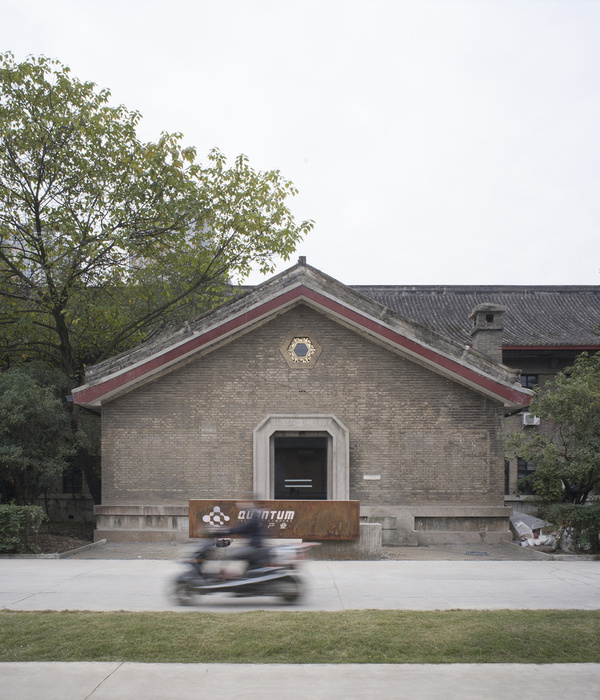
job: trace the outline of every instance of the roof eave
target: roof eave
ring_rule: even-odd
[[[262,292],[250,293],[232,303],[228,301],[225,319],[220,313],[206,315],[197,331],[164,349],[98,378],[74,390],[73,399],[75,403],[94,408],[198,353],[256,326],[273,315],[301,302],[307,303],[387,345],[395,351],[498,401],[511,410],[525,407],[530,403],[531,392],[507,380],[510,370],[471,349],[446,340],[437,334],[399,318],[375,302],[366,302],[365,298],[309,266],[302,266],[295,278],[284,274],[277,277],[282,284],[261,285]],[[333,294],[317,285],[307,286],[307,281],[315,278],[315,274],[333,287]],[[420,337],[424,332],[436,340],[438,347],[429,344]],[[342,302],[336,293],[338,287],[350,294]],[[299,271],[297,266],[288,272]]]

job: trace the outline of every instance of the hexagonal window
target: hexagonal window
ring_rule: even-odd
[[[293,349],[293,353],[299,358],[303,358],[307,356],[309,349],[307,344],[302,342],[298,342]]]
[[[316,338],[304,329],[297,329],[288,334],[279,347],[280,352],[283,358],[290,368],[303,369],[312,369],[315,365],[322,351],[322,347]]]
[[[299,363],[309,363],[315,352],[315,347],[310,339],[306,337],[301,338],[299,337],[294,337],[288,347],[288,352],[292,362]]]

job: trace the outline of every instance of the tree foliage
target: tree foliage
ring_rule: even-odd
[[[207,308],[229,276],[244,277],[255,266],[263,272],[272,271],[275,257],[289,258],[301,237],[313,227],[311,222],[296,223],[286,203],[297,191],[278,171],[256,172],[241,155],[230,168],[220,151],[211,150],[206,167],[196,162],[196,149],[182,146],[182,135],[163,133],[155,142],[143,143],[136,134],[140,113],[109,104],[110,92],[74,78],[66,65],[44,57],[31,57],[19,64],[8,52],[0,56],[0,344],[11,361],[38,356],[61,367],[75,385],[82,379],[82,368],[136,344],[174,318]]]
[[[584,504],[591,492],[600,485],[600,355],[588,355],[584,353],[577,358],[572,366],[557,374],[554,386],[543,391],[536,390],[529,411],[549,422],[546,432],[529,432],[512,437],[511,446],[522,457],[535,463],[535,471],[527,478],[535,494],[547,502],[562,500],[576,504]]]
[[[52,489],[61,475],[74,451],[74,443],[69,412],[59,396],[64,393],[65,378],[60,372],[33,365],[0,373],[0,483],[6,496],[20,505],[32,505],[44,489]]]
[[[17,506],[13,504],[0,504],[0,553],[26,553],[38,551],[36,541],[41,526],[46,517],[42,508],[37,506]]]
[[[550,522],[561,526],[566,535],[570,538],[575,551],[582,552],[587,552],[595,554],[600,552],[600,503],[588,503],[584,506],[571,503],[548,504],[542,508],[540,513],[541,517]]]

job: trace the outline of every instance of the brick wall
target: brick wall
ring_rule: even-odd
[[[106,404],[103,409],[103,504],[133,504],[186,503],[191,498],[230,498],[252,489],[253,430],[265,415],[298,413],[333,414],[348,428],[350,437],[350,498],[360,500],[362,505],[425,504],[463,504],[502,505],[504,485],[502,426],[503,409],[499,404],[393,353],[302,305],[281,315],[265,325]],[[279,349],[289,333],[314,336],[323,350],[314,368],[288,366]],[[380,475],[380,480],[363,480],[363,476]]]

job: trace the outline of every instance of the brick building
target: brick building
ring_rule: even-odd
[[[74,391],[74,402],[102,412],[102,505],[97,507],[97,536],[112,539],[186,539],[188,499],[231,498],[252,490],[264,499],[300,499],[360,500],[361,518],[383,522],[388,542],[475,542],[509,538],[504,451],[505,417],[526,409],[532,392],[521,384],[518,371],[500,363],[507,305],[485,288],[460,296],[462,309],[449,288],[395,287],[347,287],[301,261],[297,265],[176,330],[88,370],[85,385]],[[516,344],[503,352],[515,352],[520,362],[528,352]]]

